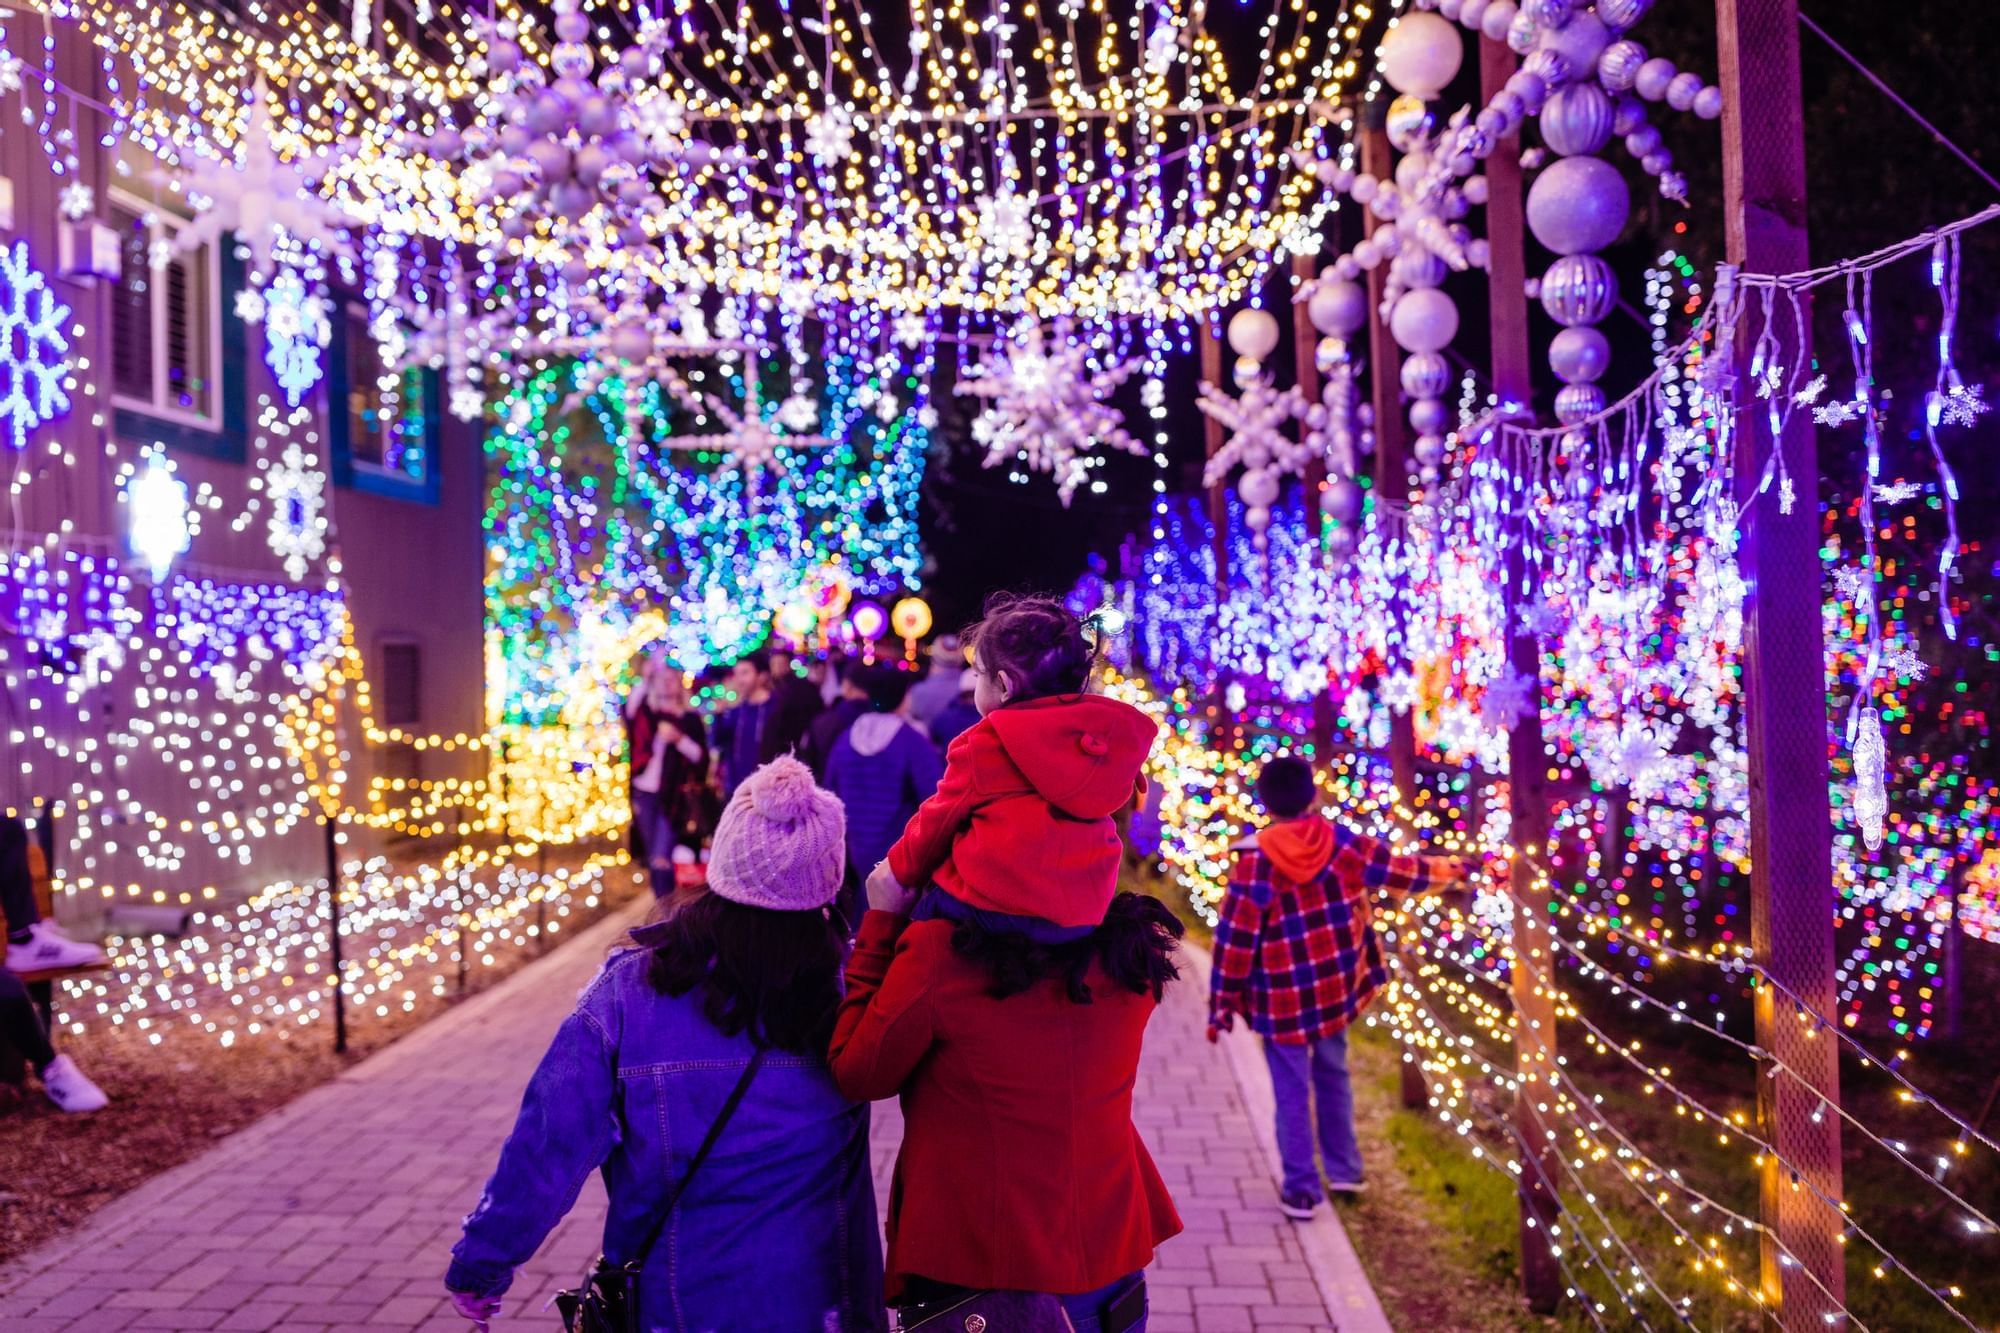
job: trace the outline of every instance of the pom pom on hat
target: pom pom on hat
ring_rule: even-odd
[[[786,755],[759,768],[738,787],[718,824],[706,873],[710,891],[737,903],[773,910],[818,910],[835,899],[843,879],[845,812],[839,798],[816,785],[807,766]]]

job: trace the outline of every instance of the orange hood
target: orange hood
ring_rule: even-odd
[[[1301,885],[1313,879],[1325,869],[1334,852],[1333,828],[1323,819],[1309,816],[1271,825],[1257,833],[1257,845],[1269,858],[1274,868],[1289,881]]]
[[[1043,800],[1063,814],[1079,819],[1100,819],[1114,814],[1132,799],[1142,766],[1157,736],[1158,727],[1143,711],[1101,695],[1060,695],[995,709],[985,720],[1007,756]]]

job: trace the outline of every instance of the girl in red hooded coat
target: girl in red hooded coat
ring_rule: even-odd
[[[1172,942],[1142,916],[1148,900],[1124,898],[1111,910],[1123,848],[1113,817],[1144,790],[1140,773],[1157,726],[1135,707],[1084,692],[1095,656],[1076,617],[1053,600],[1021,598],[994,602],[972,634],[979,720],[949,746],[944,777],[868,880],[869,907],[855,941],[830,1057],[836,1083],[851,1099],[901,1097],[906,1127],[888,1207],[888,1297],[894,1305],[948,1303],[967,1290],[996,1289],[1058,1296],[1074,1327],[1110,1333],[1145,1327],[1144,1271],[1158,1244],[1181,1228],[1169,1194],[1130,1117],[1143,1032],[1173,968],[1163,959]],[[1159,956],[1134,973],[1132,958]],[[993,956],[1019,960],[994,969]]]

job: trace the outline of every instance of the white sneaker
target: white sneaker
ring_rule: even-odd
[[[41,1078],[46,1095],[58,1108],[67,1113],[82,1113],[96,1111],[108,1105],[109,1100],[106,1094],[85,1076],[67,1055],[58,1055],[42,1073]]]
[[[108,955],[100,944],[71,939],[51,922],[39,921],[29,926],[30,940],[25,943],[9,943],[5,957],[7,969],[17,972],[48,970],[98,965],[108,961]]]

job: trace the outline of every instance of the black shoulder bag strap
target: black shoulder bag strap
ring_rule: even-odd
[[[679,1200],[709,1155],[744,1098],[766,1055],[766,1048],[759,1046],[711,1125],[684,1173],[663,1202],[649,1228],[639,1251],[626,1262],[633,1265],[641,1265],[656,1244]]]

